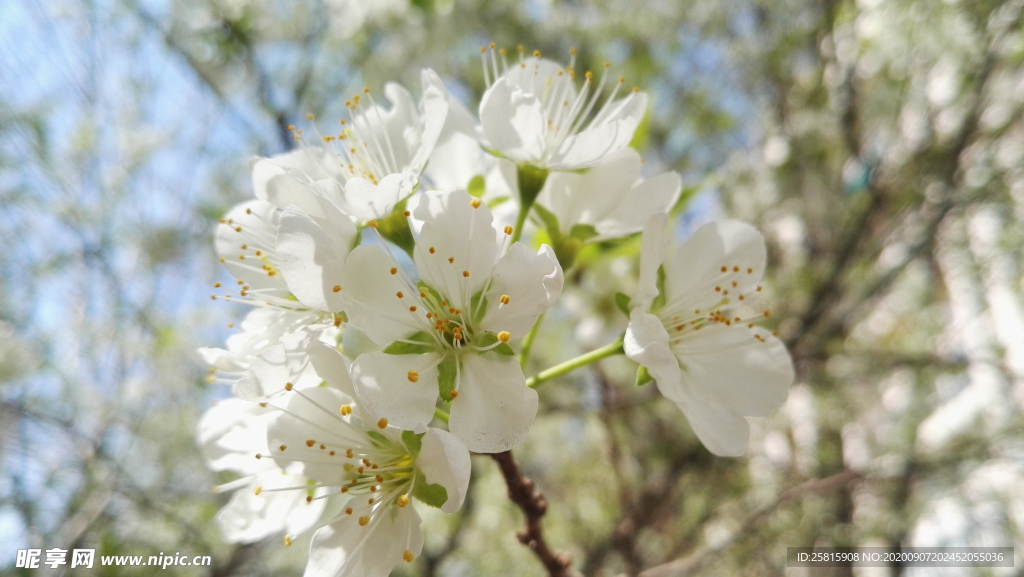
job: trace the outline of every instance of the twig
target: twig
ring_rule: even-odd
[[[541,521],[547,510],[547,501],[536,489],[535,483],[522,472],[512,455],[511,450],[500,453],[491,454],[492,459],[498,464],[507,485],[509,498],[523,511],[525,518],[525,528],[516,535],[520,541],[531,549],[545,567],[550,577],[576,577],[576,572],[571,569],[571,560],[566,554],[552,551],[547,544],[542,530]]]

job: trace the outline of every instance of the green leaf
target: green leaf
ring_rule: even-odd
[[[499,341],[499,340],[495,334],[490,332],[485,332],[479,337],[474,344],[481,347],[487,347]],[[486,352],[496,352],[496,353],[508,356],[516,356],[511,346],[506,343],[502,343]]]
[[[413,459],[417,458],[420,452],[422,444],[422,438],[425,433],[421,434],[417,434],[412,431],[402,431],[401,436],[402,441],[405,445],[409,452],[410,457]]]
[[[636,377],[635,385],[639,387],[647,384],[653,380],[653,377],[649,373],[646,367],[641,365],[638,369]]]
[[[437,508],[441,507],[447,502],[448,498],[447,491],[444,486],[437,484],[429,484],[423,474],[417,471],[415,485],[413,492],[413,496],[420,501],[429,506]]]
[[[457,375],[457,357],[453,354],[448,354],[443,359],[438,367],[439,374],[438,378],[439,392],[441,399],[447,402],[451,402],[451,392],[455,390]]]
[[[483,175],[476,175],[468,182],[467,191],[471,196],[479,198],[482,197],[485,191],[485,180]]]
[[[652,312],[660,309],[666,303],[665,288],[665,272],[663,266],[659,266],[657,273],[657,279],[656,284],[658,291],[658,295],[653,300],[651,308]]]
[[[436,347],[434,340],[425,332],[419,332],[410,336],[405,340],[415,341],[415,343],[397,341],[385,348],[383,352],[387,354],[397,355],[414,354],[422,354],[434,351]]]
[[[576,224],[571,228],[569,235],[570,238],[578,239],[582,241],[585,241],[598,235],[599,233],[593,225],[585,224]]]
[[[629,306],[631,302],[631,297],[621,292],[616,292],[614,297],[615,303],[621,312],[628,317],[630,316],[630,310]]]

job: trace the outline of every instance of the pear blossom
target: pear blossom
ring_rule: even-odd
[[[267,444],[267,425],[274,411],[256,403],[235,399],[227,399],[208,409],[198,424],[198,439],[212,471],[230,471],[240,474],[239,478],[214,488],[217,492],[234,491],[230,500],[216,515],[215,521],[228,542],[253,543],[281,531],[293,535],[304,532],[313,527],[323,513],[326,501],[320,499],[307,501],[307,492],[280,490],[292,486],[306,487],[309,483],[305,477],[281,469],[270,456]],[[326,488],[311,489],[314,495],[326,495]]]
[[[387,216],[398,202],[412,193],[442,130],[448,111],[448,95],[439,77],[431,69],[422,72],[423,94],[418,108],[410,93],[398,84],[388,83],[383,90],[392,106],[389,110],[377,104],[368,89],[345,103],[351,114],[351,120],[342,120],[339,134],[317,132],[317,140],[309,143],[301,129],[293,129],[295,139],[302,145],[302,149],[272,158],[257,159],[251,166],[256,197],[284,209],[294,205],[324,226],[337,220],[339,213],[352,219],[366,221]]]
[[[350,324],[386,349],[357,356],[352,367],[356,397],[370,410],[402,428],[420,431],[432,420],[437,399],[451,403],[449,429],[474,452],[500,452],[520,445],[536,415],[538,394],[525,385],[525,377],[507,341],[525,335],[560,294],[564,276],[550,247],[544,245],[535,253],[519,242],[508,246],[511,226],[499,231],[492,226],[492,216],[486,205],[461,190],[452,193],[430,192],[420,195],[412,212],[423,224],[413,255],[419,282],[412,280],[386,250],[373,244],[355,248],[346,262],[344,296]]]
[[[568,67],[541,57],[538,51],[531,57],[525,57],[521,49],[518,63],[508,66],[503,51],[495,52],[493,45],[490,51],[482,49],[485,80],[489,85],[480,103],[480,120],[487,147],[495,153],[516,163],[546,170],[568,171],[593,167],[609,156],[628,145],[645,112],[647,96],[635,89],[616,101],[625,79],[609,80],[607,65],[596,86],[591,72],[585,72],[581,88],[576,88],[575,50]],[[610,95],[598,106],[608,83],[613,85]]]
[[[744,315],[741,311],[758,291],[766,262],[766,251],[762,235],[746,223],[730,220],[717,221],[700,228],[682,244],[670,244],[666,236],[666,214],[652,216],[643,229],[640,269],[640,286],[634,299],[624,343],[625,355],[646,368],[661,393],[678,405],[701,442],[715,455],[738,456],[745,452],[750,434],[746,416],[765,416],[783,404],[794,378],[793,364],[782,342],[754,322],[759,318],[771,314],[767,311]]]
[[[280,410],[268,427],[267,439],[275,461],[284,470],[297,470],[316,483],[298,489],[310,502],[320,499],[307,491],[327,490],[333,496],[346,500],[338,517],[315,532],[305,576],[386,577],[398,562],[411,562],[422,550],[421,518],[413,505],[413,499],[450,513],[457,511],[465,500],[470,474],[470,455],[453,434],[431,427],[419,433],[399,429],[353,402],[348,360],[334,348],[319,342],[312,345],[310,353],[327,386],[286,391],[289,396],[269,403]]]

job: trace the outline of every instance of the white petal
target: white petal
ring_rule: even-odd
[[[242,371],[245,367],[237,362],[230,352],[224,349],[202,347],[197,350],[205,363],[218,370],[231,372]]]
[[[601,240],[620,237],[640,231],[647,219],[652,215],[669,211],[678,198],[681,191],[681,179],[677,173],[668,172],[637,184],[629,189],[620,197],[618,205],[607,216],[595,224],[600,236],[593,240]]]
[[[351,372],[358,400],[374,414],[387,418],[390,424],[401,429],[423,431],[433,418],[435,403],[439,393],[438,382],[438,367],[442,357],[435,353],[421,354],[394,355],[381,352],[360,355],[352,365]],[[416,371],[418,376],[415,382],[409,380],[410,371]]]
[[[669,337],[657,316],[644,313],[641,307],[632,310],[624,341],[624,350],[627,357],[648,369],[651,376],[655,379],[660,392],[673,400],[680,398],[679,388],[681,373],[679,363],[668,347]]]
[[[445,125],[445,121],[449,111],[449,96],[441,80],[433,70],[427,69],[421,72],[423,93],[420,104],[420,114],[422,125],[419,148],[411,162],[410,171],[417,173],[421,172],[432,152]]]
[[[706,309],[718,303],[723,298],[723,292],[714,291],[717,285],[737,296],[754,290],[763,275],[766,259],[766,250],[762,235],[749,224],[733,220],[722,220],[707,224],[699,229],[688,239],[676,247],[665,259],[667,306],[677,305],[684,308]],[[737,287],[730,286],[732,281],[737,282]]]
[[[310,359],[318,375],[332,387],[342,391],[347,395],[354,398],[355,394],[349,371],[350,361],[335,347],[323,342],[317,341],[309,344],[308,351]]]
[[[376,184],[364,178],[356,177],[349,179],[345,186],[345,197],[350,211],[356,216],[364,220],[382,218],[388,215],[394,207],[406,194],[403,184],[406,178],[403,173],[388,174]]]
[[[429,427],[422,440],[422,448],[415,465],[425,474],[428,483],[443,485],[447,491],[448,500],[441,508],[444,513],[454,513],[460,509],[466,497],[471,471],[471,465],[469,452],[456,436],[449,432]]]
[[[529,60],[526,66],[512,66],[503,76],[512,86],[525,92],[540,95],[545,93],[552,94],[559,93],[558,103],[566,101],[572,103],[576,97],[575,87],[566,67],[559,63],[545,58]]]
[[[536,416],[538,405],[538,393],[525,385],[525,379],[516,357],[488,353],[481,355],[470,353],[462,356],[458,395],[451,405],[449,428],[470,451],[481,453],[495,453],[513,449],[522,444]]]
[[[742,456],[745,452],[749,441],[749,424],[745,418],[713,404],[695,401],[690,403],[676,403],[685,415],[694,432],[708,450],[719,456],[734,457]]]
[[[658,270],[662,265],[667,247],[667,240],[666,229],[669,217],[664,213],[658,213],[651,216],[645,224],[642,232],[639,271],[639,282],[633,305],[641,307],[645,311],[649,309],[652,302],[659,294],[657,283]]]
[[[568,232],[576,224],[595,224],[608,217],[614,217],[616,211],[640,174],[641,160],[639,154],[631,148],[625,148],[611,155],[597,166],[581,174],[569,172],[554,172],[550,174],[537,201],[557,216],[563,232]]]
[[[340,391],[331,387],[312,387],[299,393],[293,390],[283,400],[277,399],[274,404],[286,404],[287,412],[276,413],[267,428],[267,441],[271,455],[279,467],[297,473],[314,480],[337,485],[342,482],[344,455],[345,450],[355,445],[365,442],[361,430],[347,424],[340,415],[340,406],[352,403],[352,399]],[[329,453],[332,449],[337,453],[333,457]],[[326,448],[320,449],[322,443]]]
[[[584,130],[564,140],[558,149],[547,162],[547,166],[553,170],[572,170],[593,167],[611,154],[627,146],[632,138],[637,126],[637,122],[630,117]]]
[[[216,471],[230,470],[242,473],[251,474],[265,468],[254,456],[258,453],[263,453],[266,449],[266,431],[269,409],[260,407],[257,403],[236,399],[225,399],[207,410],[200,419],[197,428],[197,439],[210,468]]]
[[[289,207],[282,216],[278,234],[277,249],[279,255],[281,271],[292,293],[305,305],[321,311],[337,312],[343,309],[342,296],[332,288],[344,285],[343,265],[346,254],[338,249],[345,239],[334,239],[306,214],[293,207]]]
[[[422,550],[423,540],[419,515],[411,505],[400,509],[393,515],[386,511],[365,527],[358,525],[358,514],[343,516],[336,521],[318,530],[314,535],[304,577],[387,577],[395,566],[403,561],[403,554],[407,550],[417,557]]]
[[[307,491],[270,491],[276,488],[300,486],[308,482],[304,477],[285,474],[275,468],[256,477],[253,483],[236,491],[227,505],[218,512],[215,519],[227,542],[251,543],[284,531],[293,536],[308,530],[317,522],[326,505],[326,500],[306,501]],[[262,489],[258,496],[254,491],[256,485]],[[324,489],[318,489],[315,493],[324,494]]]
[[[308,362],[308,357],[289,355],[285,344],[279,344],[266,349],[250,363],[248,373],[236,382],[233,388],[234,395],[239,398],[250,401],[263,401],[268,396],[282,391],[287,383],[295,384],[306,369]]]
[[[611,104],[604,114],[594,120],[595,124],[612,122],[622,119],[628,119],[634,122],[637,127],[642,120],[646,111],[647,103],[647,97],[646,93],[640,92],[631,92],[629,95]]]
[[[483,133],[490,146],[517,163],[539,161],[543,155],[547,131],[546,116],[539,100],[533,95],[514,88],[507,79],[502,78],[493,84],[482,97],[480,108],[480,116]]]
[[[336,162],[324,151],[311,148],[268,159],[256,159],[251,166],[255,195],[258,199],[266,201],[283,210],[293,204],[311,216],[317,218],[325,218],[331,203],[312,185],[316,181],[321,180],[338,181],[343,176],[330,169]]]
[[[707,327],[703,332],[693,333],[671,348],[683,366],[683,383],[691,397],[704,402],[713,403],[739,415],[752,416],[765,416],[776,410],[785,400],[794,378],[794,372],[790,356],[781,341],[769,334],[764,334],[765,343],[753,338],[753,333],[744,327],[727,327],[719,325]]]
[[[464,191],[455,191],[448,193],[430,191],[420,195],[419,203],[415,210],[415,216],[424,222],[414,253],[414,259],[422,280],[445,296],[456,309],[469,310],[470,298],[484,287],[490,277],[498,252],[497,233],[492,225],[492,215],[486,205],[482,204],[476,209],[471,205],[472,197]]]
[[[403,280],[399,265],[380,247],[375,245],[362,245],[353,250],[345,265],[345,277],[349,281],[342,291],[346,298],[346,311],[351,325],[356,327],[378,344],[385,345],[425,329],[409,310],[409,306],[421,304],[416,293]],[[391,274],[392,269],[396,269],[396,274]],[[403,297],[396,296],[401,292]]]
[[[487,293],[487,311],[480,325],[481,330],[494,332],[507,331],[515,338],[526,336],[539,317],[560,297],[563,281],[562,270],[550,247],[544,245],[535,253],[523,244],[516,242],[498,262],[494,270],[493,281]],[[502,305],[500,299],[504,296],[509,296],[509,304]]]

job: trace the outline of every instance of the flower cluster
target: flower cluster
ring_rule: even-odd
[[[575,71],[575,51],[568,66],[519,50],[518,61],[492,46],[481,50],[486,87],[477,118],[449,95],[437,74],[424,70],[419,102],[403,86],[386,85],[387,106],[377,102],[368,88],[345,103],[349,115],[329,134],[312,121],[307,129],[291,127],[296,150],[251,163],[255,199],[233,208],[216,230],[217,252],[235,281],[217,284],[216,298],[255,306],[224,349],[201,349],[213,379],[231,386],[234,397],[211,408],[199,424],[199,439],[213,470],[234,472],[236,479],[217,488],[236,491],[217,519],[225,535],[233,542],[252,542],[285,531],[285,542],[314,529],[307,575],[386,576],[397,563],[413,561],[423,546],[418,505],[456,512],[465,498],[470,476],[470,453],[499,453],[522,445],[538,412],[537,378],[526,380],[517,351],[563,292],[563,268],[573,267],[584,246],[642,233],[639,291],[629,302],[629,323],[622,340],[605,349],[641,364],[638,383],[654,380],[662,394],[679,406],[699,439],[716,455],[741,455],[749,438],[746,416],[764,415],[781,405],[794,375],[783,345],[754,321],[769,312],[743,311],[765,270],[765,242],[751,226],[732,221],[714,222],[679,245],[667,234],[668,213],[680,197],[681,181],[673,172],[642,179],[642,159],[630,144],[646,110],[647,96],[633,88],[620,97],[624,80]]]

